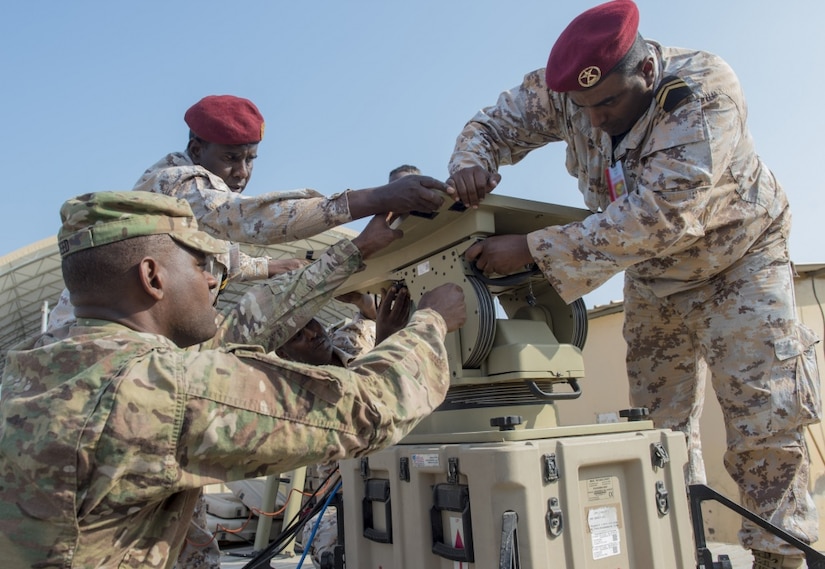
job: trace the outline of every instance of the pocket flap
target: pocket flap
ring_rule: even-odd
[[[784,337],[775,341],[774,345],[777,358],[783,361],[790,358],[799,356],[806,352],[813,346],[819,342],[819,339],[811,329],[801,323],[797,328],[797,335]]]

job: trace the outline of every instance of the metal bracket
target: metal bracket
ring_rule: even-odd
[[[560,509],[558,498],[554,497],[551,497],[548,502],[548,510],[546,516],[546,520],[547,530],[550,535],[557,538],[563,531],[563,516],[561,508]]]
[[[459,463],[458,458],[448,458],[447,481],[450,484],[457,484],[459,479]]]
[[[668,492],[663,481],[657,481],[655,486],[656,490],[655,494],[657,509],[662,516],[669,514],[669,497]]]
[[[370,476],[369,460],[368,457],[362,457],[360,461],[360,474],[363,479],[367,480]]]
[[[513,511],[505,511],[502,516],[501,546],[500,548],[499,569],[520,569],[520,557],[517,528],[518,518],[518,514]]]
[[[658,468],[661,469],[670,462],[669,454],[661,443],[657,442],[651,444],[651,458],[654,469]]]
[[[805,555],[805,559],[808,569],[825,569],[825,555],[821,553],[779,527],[771,523],[705,485],[701,484],[689,485],[688,492],[691,514],[691,518],[697,552],[698,567],[708,569],[715,568],[711,553],[707,546],[705,538],[705,529],[701,505],[705,501],[712,500],[747,519],[801,551]]]
[[[400,480],[408,482],[410,481],[409,457],[401,457],[399,465],[399,476]]]
[[[558,481],[560,476],[556,459],[556,455],[553,453],[543,455],[543,479],[545,484]]]

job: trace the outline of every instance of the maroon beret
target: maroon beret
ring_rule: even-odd
[[[255,105],[249,100],[229,95],[211,95],[203,98],[187,110],[184,117],[185,122],[196,136],[208,142],[230,145],[256,143],[262,141],[264,130],[264,119]]]
[[[546,81],[549,88],[557,92],[578,91],[594,86],[603,77],[607,75],[628,52],[632,46],[638,34],[639,12],[633,0],[613,0],[590,9],[577,16],[563,31],[551,50],[546,68]]]

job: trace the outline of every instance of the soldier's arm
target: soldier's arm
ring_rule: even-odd
[[[184,199],[190,204],[201,228],[214,236],[230,241],[262,245],[280,243],[313,236],[352,220],[346,193],[339,193],[328,198],[313,189],[302,189],[264,193],[256,196],[246,196],[231,191],[221,179],[198,165],[176,165],[145,174],[133,189],[162,193]]]
[[[251,296],[245,296],[239,305],[231,309],[220,324],[218,334],[204,347],[216,347],[234,343],[246,343],[259,344],[271,351],[276,349],[309,321],[332,297],[336,289],[351,274],[361,267],[361,263],[402,235],[400,231],[390,227],[386,216],[375,216],[353,241],[343,240],[331,248],[317,261],[300,270],[274,277],[262,288],[253,290]]]
[[[424,309],[414,315],[407,327],[355,362],[350,369],[333,366],[309,366],[250,351],[193,353],[185,355],[183,377],[179,385],[185,417],[178,437],[177,448],[179,462],[188,465],[180,474],[182,484],[204,484],[224,478],[234,479],[290,470],[303,465],[361,456],[397,442],[443,401],[449,384],[449,370],[444,340],[447,330],[446,322],[436,311]]]
[[[336,290],[347,278],[361,267],[362,257],[358,248],[350,240],[343,240],[330,248],[317,260],[301,269],[277,276],[257,286],[251,287],[238,303],[222,313],[218,324],[218,332],[213,339],[199,346],[201,350],[212,349],[230,344],[251,344],[260,345],[271,351],[278,347],[301,328],[331,300]]]

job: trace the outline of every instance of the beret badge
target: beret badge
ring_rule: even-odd
[[[588,88],[596,84],[600,80],[602,75],[599,66],[589,66],[581,71],[578,76],[578,84],[585,88]]]

